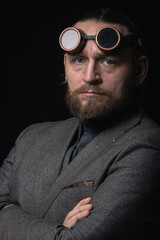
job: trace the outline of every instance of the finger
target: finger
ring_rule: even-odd
[[[88,210],[81,212],[75,215],[71,218],[70,219],[65,221],[64,224],[65,227],[70,228],[74,226],[77,222],[84,218],[88,217],[90,213],[90,211],[86,211]]]
[[[92,199],[93,198],[90,197],[83,199],[68,213],[63,223],[63,225],[69,228],[75,225],[79,220],[88,216],[93,207],[94,206],[90,203]]]
[[[92,203],[90,206],[89,203],[91,202],[92,198],[90,197],[87,198],[83,199],[69,212],[67,216],[68,217],[70,218],[75,215],[79,212],[82,212],[83,210],[87,210],[87,208],[89,209],[93,207]]]
[[[2,208],[2,210],[14,205],[15,204],[9,204],[5,206]]]
[[[67,217],[68,219],[71,218],[79,213],[81,213],[85,211],[92,211],[90,210],[94,207],[93,206],[92,204],[87,204],[79,206],[78,205],[72,210],[68,213]]]
[[[76,207],[79,206],[90,203],[92,199],[91,197],[87,197],[89,198],[82,199],[76,206]]]

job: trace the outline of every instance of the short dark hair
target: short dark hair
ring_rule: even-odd
[[[80,17],[77,22],[82,21],[93,20],[100,21],[108,23],[120,24],[121,25],[126,26],[127,29],[129,33],[135,35],[142,43],[142,37],[139,31],[135,25],[126,15],[119,11],[110,9],[108,8],[102,8],[94,10],[88,12]],[[146,48],[143,43],[141,47],[138,47],[137,51],[138,55],[146,55],[147,57],[147,52]]]

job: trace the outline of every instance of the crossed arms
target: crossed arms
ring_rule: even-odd
[[[143,144],[143,146],[139,144],[131,144],[122,150],[114,163],[106,174],[106,178],[103,179],[100,184],[96,186],[95,192],[92,198],[83,199],[71,210],[66,215],[62,223],[53,224],[38,216],[33,213],[29,212],[23,207],[16,204],[16,201],[11,205],[7,207],[0,212],[0,235],[2,240],[20,240],[24,239],[29,240],[75,240],[82,240],[124,239],[142,239],[149,236],[153,238],[153,234],[159,234],[158,229],[160,209],[160,191],[159,187],[160,177],[160,154],[158,149],[150,144]],[[8,158],[1,169],[0,174],[1,187],[0,192],[0,202],[10,201],[9,192],[12,170],[14,164],[10,157]]]

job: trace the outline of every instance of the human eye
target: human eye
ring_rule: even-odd
[[[72,61],[77,64],[83,64],[84,63],[84,59],[80,57],[77,57],[72,60]]]
[[[111,66],[115,63],[110,59],[106,59],[102,62],[107,66]]]

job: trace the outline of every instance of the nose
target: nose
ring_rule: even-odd
[[[86,66],[84,72],[84,76],[83,81],[89,84],[89,85],[93,84],[91,85],[95,84],[94,85],[101,83],[101,78],[97,68],[96,63],[93,59],[93,62],[91,59]]]

